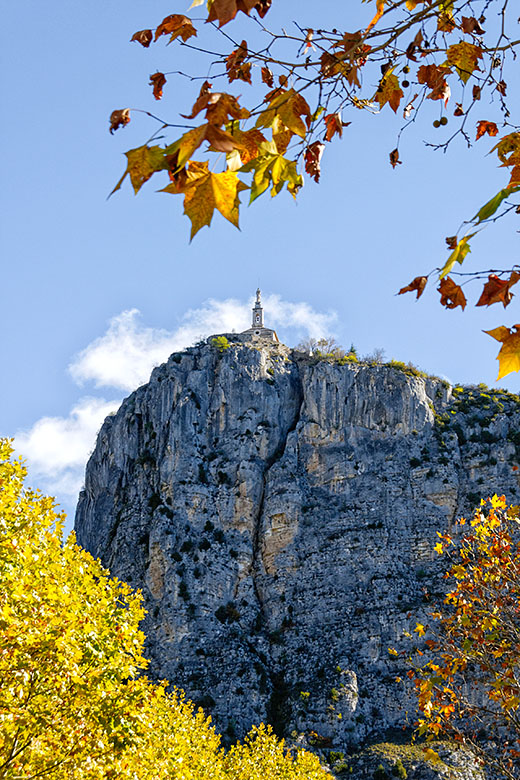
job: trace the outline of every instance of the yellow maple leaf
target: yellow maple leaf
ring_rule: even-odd
[[[283,125],[292,133],[304,138],[310,125],[311,117],[311,111],[306,99],[292,88],[291,89],[278,91],[269,104],[268,108],[260,114],[256,123],[256,127],[271,127],[278,116]],[[301,119],[305,117],[305,122]]]
[[[401,100],[404,94],[400,86],[399,81],[392,68],[386,72],[381,81],[375,96],[375,100],[377,100],[381,110],[386,103],[389,103],[394,113],[397,111]]]
[[[184,213],[190,218],[192,225],[190,241],[204,225],[210,225],[215,208],[229,221],[238,228],[239,210],[239,193],[249,187],[239,180],[236,173],[232,171],[214,174],[209,171],[207,162],[189,161],[187,180],[180,190],[174,182],[161,191],[175,194],[181,192],[185,193],[184,208]]]
[[[367,33],[379,20],[383,16],[384,10],[385,0],[377,0],[377,9],[375,15],[366,28]]]
[[[496,493],[490,499],[493,509],[503,509],[506,507],[506,503],[505,496],[503,495],[499,497]]]
[[[120,188],[123,181],[129,175],[135,194],[137,194],[142,185],[157,171],[166,169],[168,166],[165,160],[165,150],[157,146],[150,146],[145,145],[131,150],[125,153],[128,161],[126,170],[112,191],[109,197]]]
[[[425,635],[425,628],[423,624],[417,623],[415,628],[414,631],[418,633],[421,637]]]
[[[499,362],[499,371],[497,380],[512,372],[516,372],[520,371],[520,324],[515,324],[512,330],[503,325],[489,331],[483,331],[503,344],[498,354],[497,359]]]
[[[242,167],[241,172],[254,172],[250,199],[251,203],[271,186],[271,196],[275,197],[282,190],[285,184],[294,198],[303,184],[303,177],[298,173],[296,161],[287,159],[277,152],[276,142],[268,142],[260,145],[258,156]]]
[[[443,552],[443,547],[442,543],[438,542],[434,547],[434,549],[440,556]]]
[[[475,234],[475,232],[464,237],[459,241],[457,243],[439,274],[439,278],[442,278],[449,274],[457,261],[461,265],[467,255],[472,251],[468,242]]]
[[[447,58],[448,64],[455,67],[461,80],[466,83],[474,71],[480,71],[478,64],[478,60],[482,58],[482,48],[466,41],[463,41],[457,44],[454,44],[447,49]]]
[[[184,167],[194,152],[204,141],[207,125],[202,125],[188,131],[177,140],[165,148],[164,153],[168,159],[170,170],[174,173]]]

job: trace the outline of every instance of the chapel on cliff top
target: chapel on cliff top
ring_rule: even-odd
[[[261,291],[257,288],[255,305],[252,310],[252,323],[250,328],[238,333],[223,333],[218,335],[227,338],[229,341],[242,343],[247,342],[280,343],[275,330],[264,327],[263,308],[261,302]],[[210,336],[207,340],[208,344],[213,340],[214,336]]]
[[[263,308],[261,302],[261,292],[259,287],[256,292],[256,301],[252,311],[252,324],[250,328],[240,334],[240,335],[245,337],[254,341],[261,339],[278,343],[279,340],[275,331],[264,327],[263,314]]]

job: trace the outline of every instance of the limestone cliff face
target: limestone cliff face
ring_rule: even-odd
[[[390,645],[399,648],[444,584],[434,550],[437,530],[445,531],[481,497],[497,492],[519,502],[519,483],[512,465],[520,448],[520,403],[516,396],[480,389],[452,391],[444,382],[411,375],[390,366],[340,365],[306,359],[281,345],[235,344],[221,354],[208,344],[175,354],[104,423],[88,467],[76,517],[78,540],[118,576],[143,591],[148,612],[144,625],[153,676],[170,679],[212,714],[223,733],[242,735],[253,722],[269,720],[281,732],[316,732],[326,743],[346,747],[401,725],[411,700],[394,680],[402,671],[386,650]]]

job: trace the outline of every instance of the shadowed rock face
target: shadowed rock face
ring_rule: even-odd
[[[482,495],[505,492],[510,502],[519,501],[518,481],[511,463],[520,447],[520,404],[515,396],[477,390],[455,393],[441,381],[412,376],[390,366],[341,365],[304,359],[281,345],[235,344],[221,354],[208,344],[173,356],[104,423],[89,463],[76,517],[77,540],[110,568],[113,574],[142,589],[148,613],[143,625],[152,676],[169,679],[212,714],[220,731],[241,736],[252,723],[269,720],[280,733],[315,731],[326,744],[345,747],[403,725],[405,712],[414,706],[395,677],[405,672],[386,650],[404,646],[403,633],[423,621],[432,599],[443,592],[442,572],[433,549],[437,531],[444,531]]]

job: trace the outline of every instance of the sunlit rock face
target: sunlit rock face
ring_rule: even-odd
[[[253,723],[267,720],[285,735],[314,732],[324,744],[345,748],[403,726],[407,712],[413,721],[413,699],[397,678],[406,672],[387,650],[406,647],[405,633],[426,620],[431,603],[443,593],[442,561],[433,550],[437,533],[453,527],[456,516],[468,513],[481,496],[504,492],[512,503],[520,500],[515,464],[520,446],[520,405],[518,397],[477,388],[454,391],[441,380],[417,376],[395,367],[321,361],[291,351],[281,343],[235,343],[221,353],[209,343],[174,355],[104,423],[88,466],[76,518],[77,539],[117,576],[143,591],[147,615],[143,625],[152,676],[171,680],[212,715],[222,733],[241,736]]]

